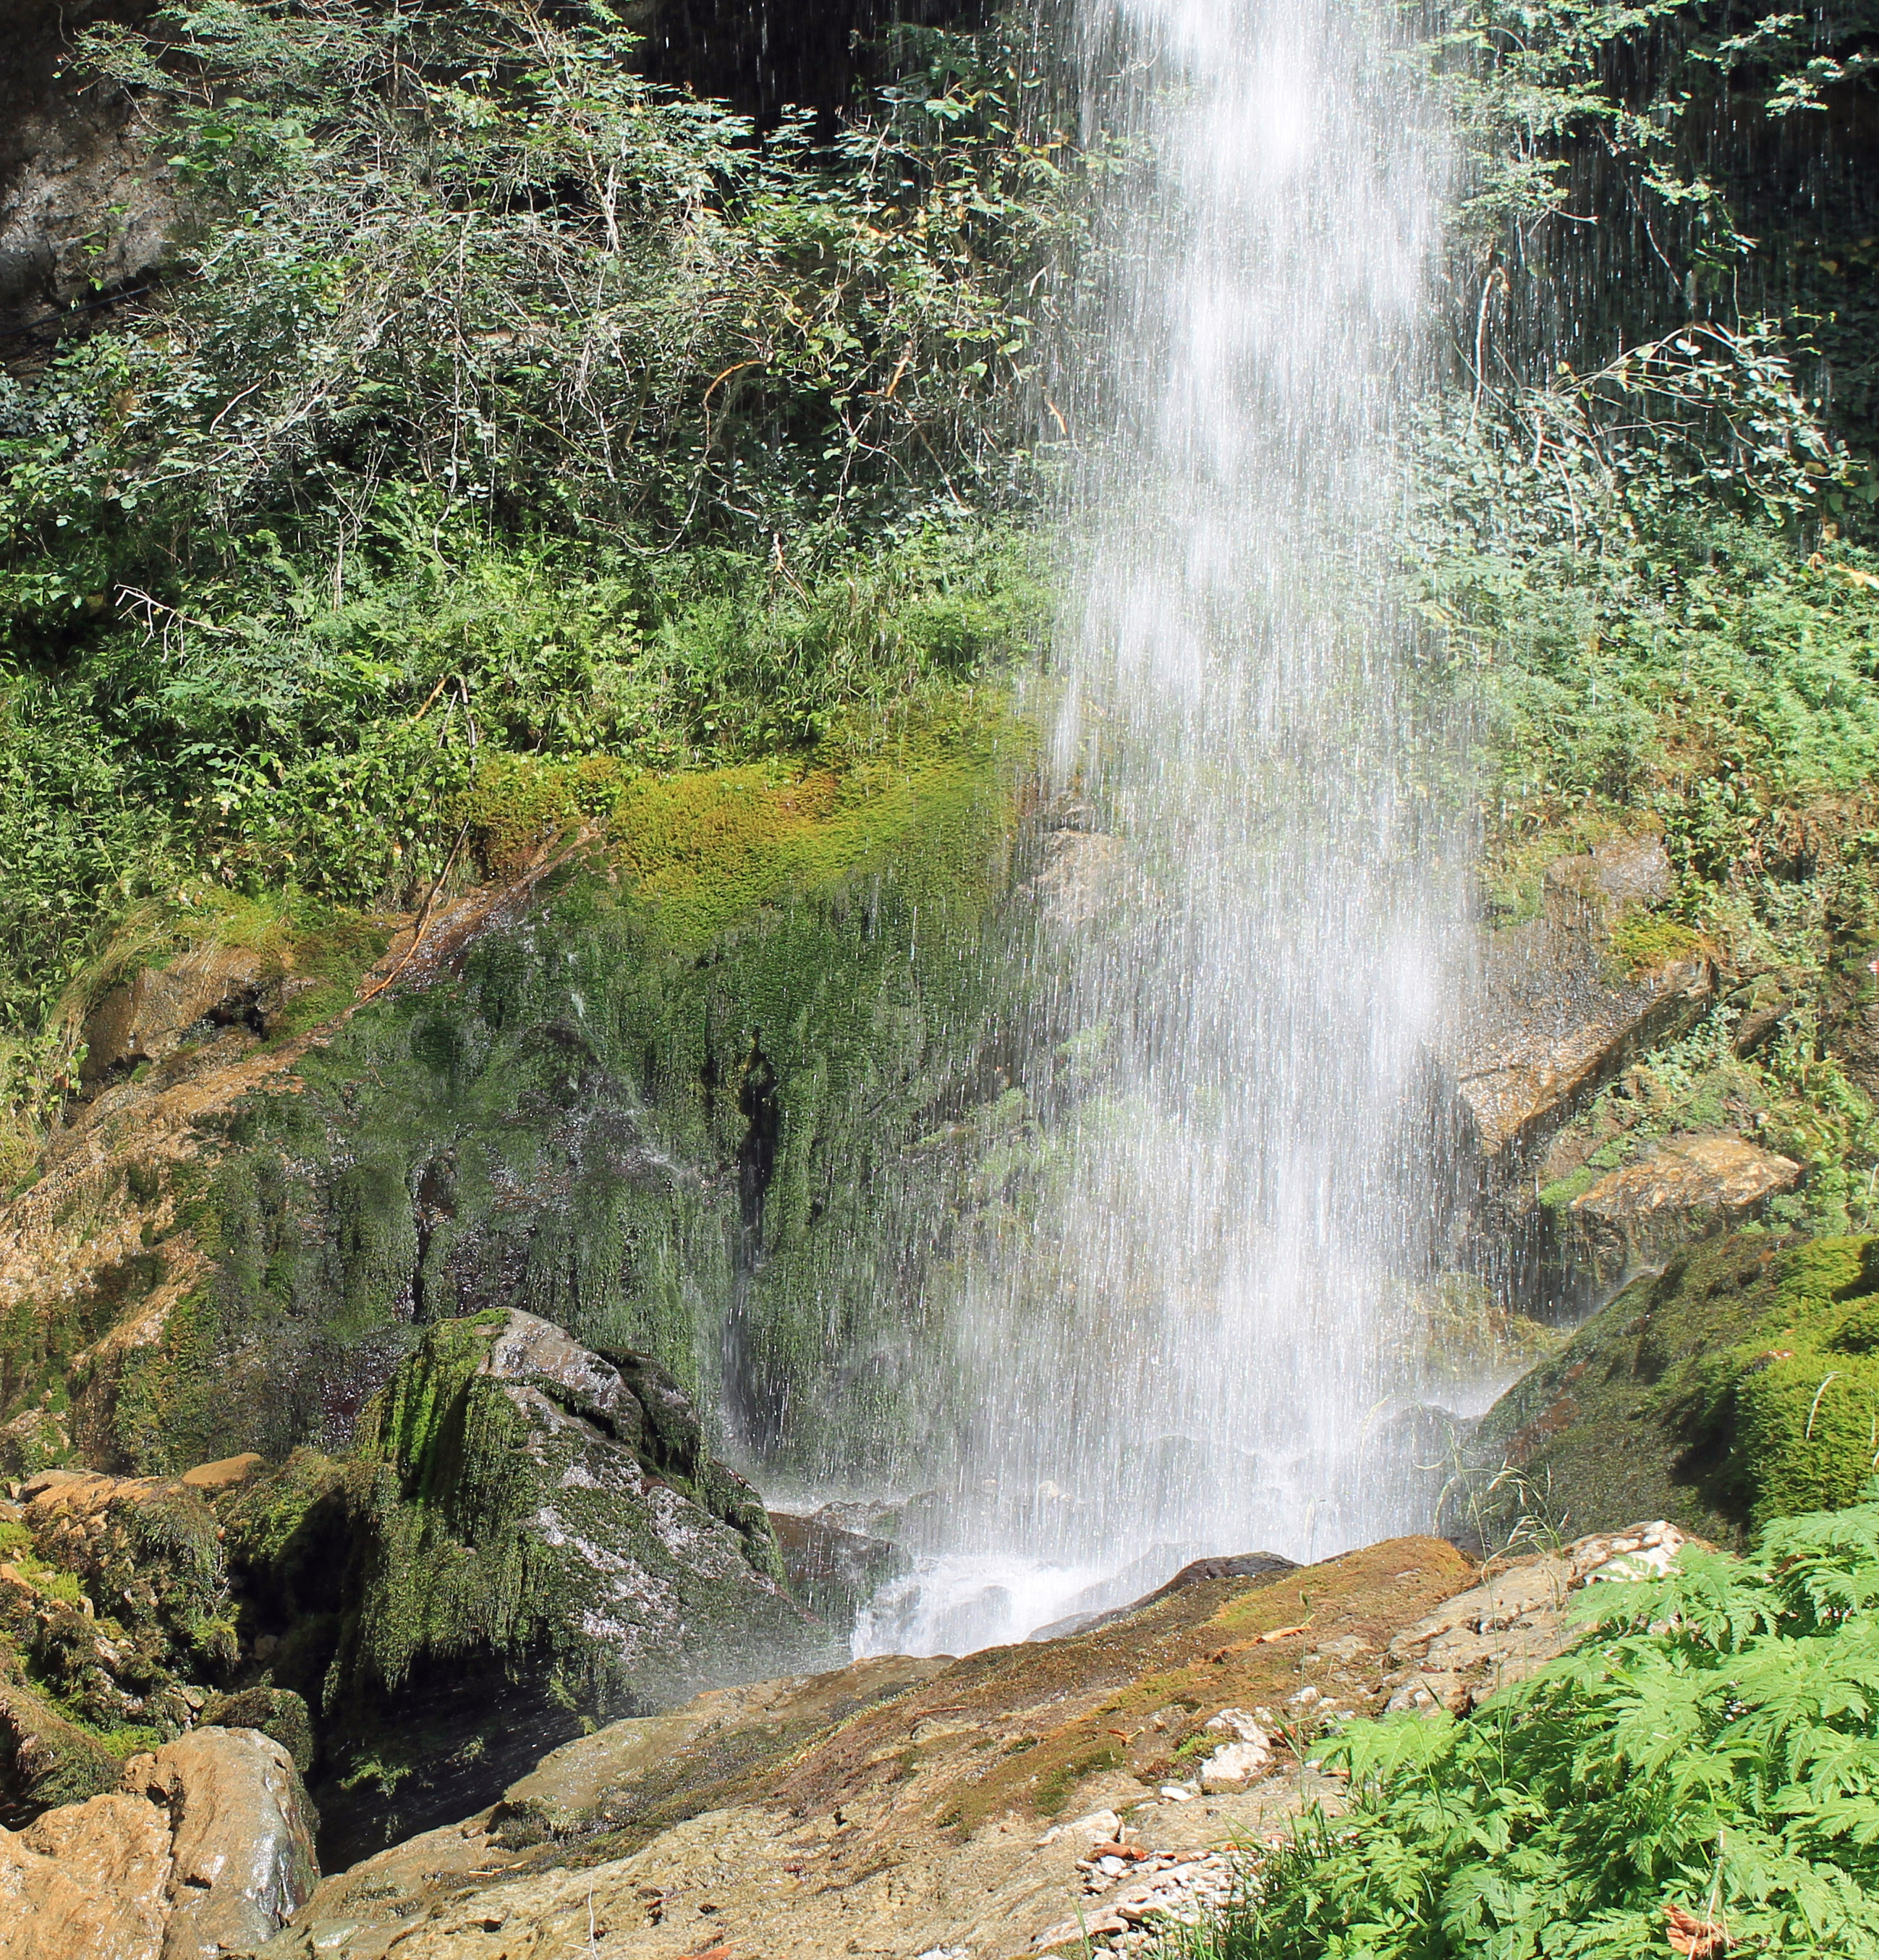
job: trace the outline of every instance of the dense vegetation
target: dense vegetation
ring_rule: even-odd
[[[1665,1578],[1591,1587],[1579,1601],[1586,1635],[1573,1651],[1463,1720],[1410,1716],[1351,1726],[1326,1753],[1349,1773],[1354,1807],[1343,1818],[1308,1817],[1291,1846],[1269,1863],[1205,1948],[1210,1960],[1361,1955],[1381,1960],[1435,1960],[1435,1956],[1629,1956],[1661,1951],[1860,1956],[1879,1953],[1879,1860],[1874,1827],[1879,1768],[1873,1717],[1879,1678],[1879,1492],[1861,1503],[1771,1525],[1752,1561],[1688,1551]]]
[[[279,894],[308,926],[342,908],[412,902],[475,816],[459,872],[476,866],[495,782],[526,800],[527,768],[604,756],[633,771],[804,755],[841,718],[848,730],[1033,644],[1039,603],[1025,546],[1006,522],[1034,475],[1024,414],[1035,323],[1020,304],[1068,218],[1053,144],[1018,134],[1040,81],[1008,36],[903,36],[883,56],[901,78],[821,144],[804,119],[759,133],[727,110],[642,78],[632,40],[602,10],[559,19],[506,5],[404,14],[337,0],[267,5],[212,2],[81,36],[72,60],[84,86],[126,89],[161,132],[183,218],[169,275],[0,385],[0,1028],[24,1114],[50,1114],[70,1086],[83,994],[127,914],[140,905],[139,956],[162,951],[152,912],[191,937],[215,891]]]
[[[1871,960],[1879,950],[1879,819],[1869,789],[1879,744],[1879,590],[1868,380],[1875,352],[1868,279],[1872,176],[1860,144],[1874,22],[1861,7],[1811,18],[1677,0],[1627,8],[1579,2],[1511,10],[1490,3],[1464,8],[1443,43],[1471,172],[1457,216],[1456,386],[1416,431],[1415,575],[1425,612],[1480,705],[1489,917],[1524,916],[1546,858],[1620,827],[1659,829],[1679,877],[1675,903],[1629,928],[1638,963],[1680,948],[1709,951],[1723,978],[1721,1008],[1677,1053],[1648,1059],[1623,1084],[1624,1134],[1603,1110],[1586,1117],[1610,1169],[1654,1135],[1732,1122],[1810,1166],[1806,1191],[1777,1205],[1779,1223],[1838,1232],[1871,1222],[1879,1068]],[[1780,1008],[1775,1032],[1744,1056],[1737,1032],[1766,1004]]]

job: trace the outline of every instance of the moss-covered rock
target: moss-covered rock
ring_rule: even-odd
[[[776,1542],[756,1494],[705,1449],[701,1427],[676,1384],[643,1356],[594,1354],[541,1319],[499,1309],[434,1326],[368,1407],[343,1488],[351,1558],[323,1695],[326,1761],[321,1799],[332,1841],[349,1850],[471,1807],[581,1722],[667,1706],[709,1685],[835,1665],[837,1643],[784,1589]],[[300,1486],[317,1501],[326,1488],[302,1467]]]
[[[228,1694],[212,1694],[204,1705],[200,1718],[202,1725],[229,1729],[252,1729],[270,1737],[285,1750],[296,1771],[304,1775],[311,1766],[314,1754],[314,1739],[311,1713],[304,1698],[292,1691],[256,1685]]]
[[[47,1697],[25,1682],[20,1656],[0,1640],[0,1826],[18,1830],[49,1807],[80,1803],[117,1787],[129,1748],[113,1748],[107,1740],[61,1713]]]
[[[53,1469],[21,1486],[21,1503],[0,1505],[0,1822],[13,1825],[50,1805],[79,1801],[114,1786],[128,1755],[157,1747],[191,1729],[215,1686],[231,1678],[238,1661],[232,1599],[218,1522],[205,1494],[180,1480],[127,1479]]]
[[[1591,1319],[1562,1349],[1515,1384],[1482,1419],[1478,1443],[1486,1466],[1510,1468],[1473,1522],[1487,1532],[1524,1507],[1571,1535],[1661,1516],[1718,1541],[1738,1542],[1766,1519],[1852,1503],[1871,1476],[1879,1448],[1879,1238],[1836,1238],[1792,1242],[1747,1231],[1680,1253],[1659,1274],[1639,1278]]]
[[[1006,1086],[1028,972],[985,938],[1004,929],[1024,743],[998,702],[977,702],[944,724],[828,742],[816,768],[701,772],[662,780],[613,772],[589,848],[489,921],[419,987],[400,982],[263,1090],[202,1123],[205,1166],[164,1217],[161,1325],[132,1341],[100,1338],[116,1312],[106,1301],[48,1350],[28,1301],[17,1339],[0,1328],[0,1373],[13,1406],[53,1382],[90,1460],[152,1475],[244,1449],[280,1462],[298,1446],[342,1452],[363,1405],[433,1322],[511,1305],[564,1325],[584,1342],[653,1354],[750,1456],[825,1478],[946,1432],[934,1400],[922,1295],[953,1166],[915,1146]],[[477,819],[491,835],[542,786],[491,778]]]
[[[0,1427],[0,1477],[23,1481],[46,1468],[61,1466],[69,1462],[72,1453],[72,1440],[65,1425],[50,1408],[30,1406]]]

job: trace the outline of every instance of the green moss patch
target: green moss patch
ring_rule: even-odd
[[[1522,1379],[1484,1418],[1479,1442],[1490,1468],[1503,1462],[1518,1473],[1489,1500],[1487,1522],[1521,1505],[1568,1537],[1661,1516],[1721,1542],[1737,1542],[1767,1519],[1853,1503],[1873,1472],[1879,1443],[1879,1239],[1841,1237],[1791,1242],[1746,1231],[1680,1255],[1659,1275],[1637,1280],[1591,1320],[1559,1353]]]
[[[584,825],[595,846],[543,882],[528,915],[482,934],[436,983],[373,1001],[298,1062],[288,1093],[260,1092],[218,1122],[198,1188],[179,1196],[177,1227],[215,1262],[213,1276],[170,1309],[164,1338],[78,1379],[69,1357],[122,1316],[120,1303],[71,1303],[51,1338],[34,1309],[5,1344],[8,1411],[50,1387],[74,1398],[92,1459],[161,1473],[251,1449],[278,1462],[299,1446],[343,1450],[363,1406],[432,1324],[513,1303],[560,1323],[589,1344],[652,1355],[706,1408],[729,1410],[754,1449],[821,1478],[843,1473],[864,1450],[911,1451],[947,1427],[919,1356],[922,1276],[946,1251],[932,1223],[960,1165],[920,1153],[920,1141],[970,1115],[1008,1061],[1029,969],[1016,954],[1027,916],[1009,906],[1016,812],[1032,739],[999,694],[963,687],[944,699],[833,727],[807,766],[731,768],[658,776],[599,759],[492,766],[476,782],[475,826],[492,861]]]

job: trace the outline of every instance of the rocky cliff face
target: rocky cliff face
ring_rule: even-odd
[[[786,1591],[778,1544],[756,1492],[710,1454],[699,1421],[679,1387],[647,1357],[588,1351],[546,1321],[504,1310],[435,1325],[367,1407],[347,1461],[302,1451],[272,1470],[251,1456],[163,1480],[53,1470],[27,1481],[1,1513],[0,1823],[23,1829],[49,1808],[104,1797],[120,1785],[127,1753],[231,1724],[264,1733],[292,1766],[313,1771],[329,1854],[342,1857],[473,1805],[584,1723],[662,1707],[717,1683],[833,1664],[842,1651],[827,1628]]]
[[[85,25],[141,18],[152,10],[139,0],[52,9],[30,0],[7,0],[0,13],[7,57],[0,65],[0,360],[18,360],[50,343],[66,310],[124,291],[160,271],[175,216],[170,170],[150,129],[139,123],[122,91],[81,88],[62,72],[74,33]]]

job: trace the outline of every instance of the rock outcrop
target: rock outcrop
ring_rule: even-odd
[[[1668,897],[1671,870],[1658,837],[1626,835],[1610,839],[1588,854],[1561,858],[1543,875],[1537,917],[1492,934],[1486,944],[1470,1016],[1455,1030],[1447,1061],[1478,1156],[1489,1177],[1504,1177],[1530,1160],[1580,1103],[1648,1047],[1680,1034],[1696,1020],[1715,991],[1711,961],[1687,934],[1669,935],[1643,959],[1630,963],[1614,941],[1613,928],[1630,910]]]
[[[18,1834],[0,1828],[0,1955],[5,1960],[218,1960],[263,1945],[309,1897],[317,1881],[311,1810],[292,1762],[279,1744],[253,1731],[205,1728],[129,1761],[118,1789],[46,1812]]]
[[[146,967],[105,993],[87,1017],[81,1032],[86,1053],[81,1077],[88,1087],[142,1064],[165,1060],[180,1047],[193,1029],[231,1025],[253,1011],[266,976],[266,965],[260,953],[246,949],[209,945],[189,949],[161,967]]]
[[[653,1710],[712,1685],[830,1663],[840,1656],[827,1628],[789,1596],[772,1528],[756,1492],[708,1453],[697,1418],[677,1386],[643,1356],[588,1351],[550,1323],[514,1311],[495,1310],[433,1327],[365,1412],[340,1495],[350,1555],[323,1690],[330,1763],[320,1789],[330,1843],[353,1844],[458,1814],[585,1720]],[[368,1760],[384,1790],[363,1798],[336,1785]],[[314,1478],[304,1485],[309,1505],[332,1500],[333,1485]]]
[[[774,1511],[769,1513],[789,1585],[796,1596],[839,1635],[849,1633],[860,1611],[883,1583],[903,1573],[909,1562],[901,1548],[888,1540],[852,1526],[848,1514],[861,1507],[836,1503],[807,1514]]]
[[[55,10],[13,0],[0,8],[8,57],[0,66],[0,328],[18,355],[41,321],[99,289],[118,288],[151,275],[164,264],[175,214],[173,174],[162,141],[155,142],[124,91],[94,85],[65,67],[71,33],[87,23],[144,11],[132,0],[128,7],[87,4]]]
[[[205,1726],[256,1734],[314,1778],[340,1858],[476,1805],[584,1723],[670,1706],[707,1687],[839,1660],[843,1643],[788,1591],[776,1538],[756,1493],[711,1455],[695,1411],[674,1381],[643,1355],[588,1350],[546,1320],[495,1309],[431,1327],[363,1413],[349,1460],[302,1449],[272,1468],[248,1454],[161,1479],[54,1468],[26,1481],[0,1508],[0,1825],[24,1828],[47,1810],[117,1790],[128,1747],[183,1744]]]
[[[45,1807],[109,1790],[120,1774],[123,1755],[99,1739],[123,1732],[176,1738],[196,1721],[212,1683],[226,1676],[237,1659],[237,1640],[220,1525],[200,1486],[183,1479],[125,1478],[52,1469],[18,1486],[18,1502],[0,1504],[0,1823],[18,1826]],[[237,1480],[247,1465],[216,1465],[210,1475]]]
[[[708,1694],[665,1716],[619,1723],[557,1749],[489,1809],[330,1876],[264,1953],[266,1960],[494,1960],[514,1955],[819,1960],[842,1952],[955,1956],[1164,1952],[1235,1886],[1245,1847],[1279,1841],[1306,1803],[1342,1809],[1344,1786],[1310,1767],[1312,1745],[1360,1711],[1470,1707],[1566,1647],[1575,1590],[1661,1571],[1686,1541],[1661,1522],[1474,1568],[1446,1543],[1397,1539],[1258,1585],[1226,1574],[1201,1579],[1100,1629],[949,1660],[877,1657],[827,1675]]]
[[[1643,1147],[1635,1160],[1599,1177],[1564,1206],[1564,1251],[1575,1271],[1595,1296],[1604,1296],[1641,1268],[1656,1263],[1682,1246],[1756,1215],[1771,1198],[1793,1189],[1804,1175],[1801,1165],[1735,1136],[1722,1134],[1671,1137]]]
[[[1572,1644],[1578,1631],[1565,1613],[1568,1595],[1586,1585],[1661,1574],[1692,1538],[1672,1524],[1660,1520],[1611,1532],[1588,1535],[1554,1551],[1496,1563],[1479,1585],[1457,1595],[1396,1637],[1387,1651],[1394,1670],[1384,1676],[1390,1712],[1444,1707],[1458,1714],[1479,1704],[1500,1688],[1527,1678]]]
[[[1124,1605],[1073,1613],[1035,1629],[1027,1637],[1035,1641],[1063,1638],[1114,1623],[1154,1604],[1190,1586],[1213,1580],[1235,1579],[1255,1584],[1274,1583],[1298,1568],[1294,1561],[1268,1551],[1235,1555],[1211,1556],[1187,1562],[1166,1583]]]

